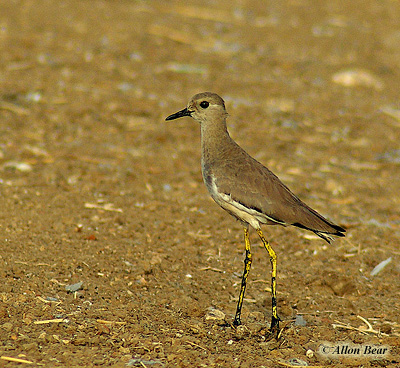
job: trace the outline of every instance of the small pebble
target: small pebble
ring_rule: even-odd
[[[381,332],[386,334],[390,334],[392,333],[392,329],[390,325],[389,324],[385,324],[381,326],[380,330]]]
[[[12,323],[7,322],[1,325],[2,330],[3,329],[7,331],[11,331],[13,327]]]
[[[353,70],[346,70],[335,73],[332,77],[332,81],[337,84],[341,85],[345,87],[371,87],[381,91],[384,87],[384,83],[377,77],[368,71],[359,69],[355,69]]]
[[[244,338],[249,335],[250,332],[249,331],[244,325],[240,325],[236,327],[235,334],[235,338],[239,340]]]
[[[207,310],[205,317],[206,320],[225,320],[225,313],[219,310],[212,307],[209,307]]]
[[[383,82],[379,78],[375,76],[367,70],[357,69],[351,70],[344,70],[340,72],[336,73],[332,76],[332,81],[337,84],[339,84],[345,87],[371,87],[377,90],[382,90],[384,86]]]
[[[36,103],[40,102],[42,98],[42,94],[40,92],[34,91],[36,92],[29,92],[25,97],[26,100],[30,102],[34,102]]]
[[[163,186],[163,190],[166,192],[170,192],[172,188],[170,184],[164,184]]]
[[[4,163],[2,167],[4,169],[12,170],[22,172],[31,172],[33,169],[31,165],[27,163],[21,162],[11,161],[7,161],[9,162]]]
[[[290,360],[288,361],[291,366],[308,366],[308,363],[307,362],[297,358],[290,358],[292,359],[288,359]]]
[[[65,289],[70,292],[75,292],[81,289],[83,284],[82,280],[81,282],[75,283],[76,284],[67,285],[66,284]]]
[[[295,326],[306,326],[307,324],[307,323],[303,316],[301,315],[296,315],[295,322]]]
[[[307,358],[313,358],[314,356],[314,352],[310,349],[308,349],[306,353]]]
[[[172,63],[167,64],[166,69],[173,72],[177,73],[188,74],[206,74],[208,71],[206,66],[193,64],[183,64],[174,62],[170,62]]]
[[[397,150],[392,150],[376,156],[376,159],[379,161],[389,162],[391,163],[400,164],[400,149],[395,149]]]

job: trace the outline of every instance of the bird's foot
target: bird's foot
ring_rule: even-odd
[[[281,338],[281,334],[283,329],[280,329],[279,324],[279,322],[282,320],[278,317],[273,316],[271,322],[270,328],[263,328],[258,331],[258,334],[262,336],[265,340],[264,341],[276,340],[277,341]]]
[[[235,318],[232,324],[234,328],[235,328],[241,325],[240,315],[239,317],[237,316],[235,316]]]

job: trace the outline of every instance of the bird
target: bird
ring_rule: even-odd
[[[269,331],[277,337],[280,330],[279,324],[281,320],[277,311],[276,283],[277,275],[277,255],[263,234],[261,225],[273,225],[292,226],[311,231],[330,244],[334,236],[344,237],[346,230],[327,219],[306,204],[300,199],[270,170],[251,156],[232,139],[228,131],[226,122],[228,114],[225,107],[225,102],[218,94],[210,92],[203,92],[193,96],[185,108],[166,117],[166,121],[188,116],[200,123],[201,137],[201,165],[203,180],[208,191],[214,201],[243,225],[245,249],[244,269],[242,278],[240,291],[233,323],[233,328],[241,325],[241,312],[248,278],[252,262],[252,257],[249,233],[250,228],[254,229],[257,233],[269,255],[271,266],[271,297],[272,311]]]

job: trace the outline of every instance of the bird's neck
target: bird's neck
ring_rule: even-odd
[[[201,135],[202,157],[202,164],[208,164],[213,161],[226,158],[226,154],[228,156],[231,148],[235,144],[227,131],[226,124],[214,124],[209,126],[201,125]]]

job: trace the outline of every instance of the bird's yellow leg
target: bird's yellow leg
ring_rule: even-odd
[[[271,267],[272,267],[271,272],[271,284],[272,306],[272,315],[270,331],[273,332],[279,333],[279,323],[280,319],[277,314],[277,307],[276,288],[277,266],[277,257],[275,252],[272,248],[269,243],[265,238],[260,228],[257,232],[264,246],[268,252],[270,257]]]
[[[244,228],[244,232],[245,248],[246,253],[244,263],[244,269],[241,286],[240,293],[233,325],[237,326],[241,325],[241,312],[247,281],[248,276],[250,271],[252,260],[251,249],[249,237],[249,232],[248,228]]]

